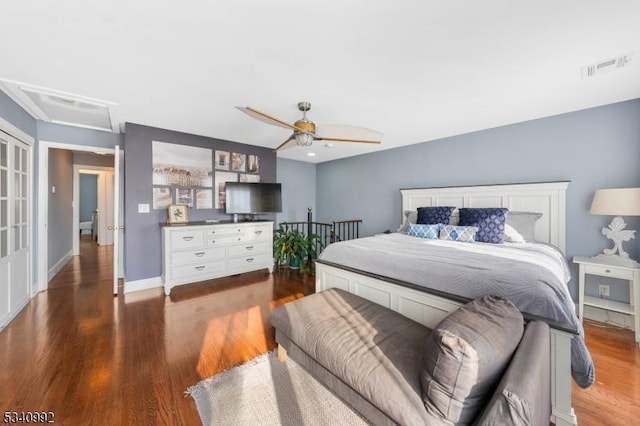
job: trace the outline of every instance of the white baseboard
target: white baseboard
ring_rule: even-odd
[[[592,320],[600,322],[614,325],[620,327],[632,329],[633,328],[632,319],[630,315],[606,310],[595,307],[589,306],[584,306],[584,317]]]
[[[50,282],[57,273],[70,261],[73,256],[73,249],[66,253],[54,266],[49,269],[48,274],[48,278],[47,282]]]
[[[154,277],[140,280],[130,281],[125,281],[124,288],[124,294],[131,292],[145,290],[153,288],[162,287],[163,285],[161,276],[157,276],[159,277]]]
[[[15,309],[7,314],[4,318],[0,319],[0,331],[14,319],[29,302],[32,299],[28,296],[27,296],[17,305],[16,309]]]

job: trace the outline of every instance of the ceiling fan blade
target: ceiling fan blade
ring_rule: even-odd
[[[271,115],[264,112],[258,110],[252,107],[246,106],[248,107],[235,107],[253,118],[257,119],[268,124],[289,129],[298,130],[294,125]]]
[[[380,144],[381,142],[382,141],[375,140],[363,139],[349,138],[335,137],[321,136],[323,137],[318,136],[317,135],[316,140],[320,140],[340,142],[362,143],[371,144]]]
[[[294,144],[291,142],[295,142],[295,134],[292,134],[289,138],[275,148],[274,147],[274,151],[276,151],[289,148],[293,146]]]
[[[376,140],[380,140],[384,137],[383,133],[367,128],[358,126],[343,124],[324,124],[316,127],[316,135],[319,137],[335,135],[341,135],[347,138],[353,139]]]

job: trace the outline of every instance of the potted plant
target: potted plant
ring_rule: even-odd
[[[288,264],[291,269],[298,269],[305,266],[304,264],[306,259],[309,255],[314,259],[317,255],[317,251],[316,247],[320,238],[317,234],[312,234],[308,237],[299,231],[290,229],[285,225],[281,224],[274,234],[274,260],[276,265]]]

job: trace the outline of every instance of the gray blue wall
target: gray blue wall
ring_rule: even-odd
[[[47,226],[48,238],[48,266],[49,270],[72,250],[72,232],[73,224],[72,220],[73,214],[72,206],[73,194],[73,156],[70,150],[49,149],[48,200],[48,222]],[[56,189],[54,194],[51,189],[54,185]]]
[[[315,216],[316,208],[316,164],[279,158],[277,160],[277,182],[282,183],[282,213],[277,215],[277,222],[285,222],[304,221],[307,217],[307,209],[312,208]]]
[[[594,191],[599,188],[640,187],[640,99],[629,101],[581,111],[462,135],[396,149],[319,164],[317,168],[317,202],[319,218],[324,221],[338,217],[363,218],[363,234],[368,235],[397,227],[401,221],[400,188],[409,188],[567,180],[571,181],[567,195],[567,256],[590,256],[599,253],[611,243],[601,235],[600,229],[611,221],[611,217],[591,215],[589,209]],[[611,288],[613,299],[628,300],[628,287],[619,285]],[[639,239],[625,245],[632,257],[637,259],[640,252]],[[625,218],[632,229],[640,229],[640,218]],[[575,280],[569,285],[575,299],[576,293]],[[572,265],[572,274],[577,275],[577,269]],[[594,284],[587,291],[594,294]]]
[[[159,224],[167,221],[166,210],[157,210],[151,209],[150,213],[137,213],[137,207],[140,202],[152,205],[152,141],[156,141],[229,151],[260,156],[260,174],[262,182],[276,182],[276,156],[272,149],[156,128],[126,122],[125,147],[126,153],[124,158],[125,168],[125,219],[126,229],[124,233],[125,243],[125,267],[126,281],[131,281],[159,277],[161,273],[161,230]],[[209,209],[192,209],[188,212],[190,222],[208,219],[231,219],[223,210]],[[275,219],[275,215],[264,215],[263,218]]]
[[[0,116],[2,118],[29,135],[35,138],[37,134],[36,121],[35,119],[19,106],[8,96],[4,92],[0,90]]]
[[[91,221],[93,211],[97,210],[97,175],[91,174],[80,174],[79,183],[79,222]]]

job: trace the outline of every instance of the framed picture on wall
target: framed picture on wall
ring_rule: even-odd
[[[227,151],[216,150],[215,153],[215,169],[225,170],[229,170],[230,166],[230,153]]]
[[[194,207],[193,206],[193,190],[191,189],[177,189],[176,194],[176,204],[184,205],[190,208]]]
[[[257,155],[248,155],[247,158],[247,167],[246,171],[250,173],[259,173],[259,156]]]
[[[168,212],[168,223],[172,224],[187,223],[188,221],[188,217],[187,206],[183,205],[171,205],[167,208]]]
[[[212,209],[213,207],[212,190],[208,189],[195,189],[195,199],[196,209]]]
[[[187,187],[191,186],[212,187],[212,149],[184,145],[153,141],[152,146],[153,170],[153,185],[161,185]]]
[[[234,171],[244,172],[246,168],[246,155],[244,154],[236,153],[232,153],[231,160],[231,170]]]
[[[225,193],[226,182],[238,182],[238,173],[222,172],[215,172],[215,209],[225,209],[226,205],[226,191]]]
[[[240,174],[239,177],[239,181],[242,182],[260,182],[260,175],[244,174]]]
[[[173,200],[172,199],[172,193],[171,188],[163,187],[154,187],[153,190],[153,209],[164,209],[171,205]]]

